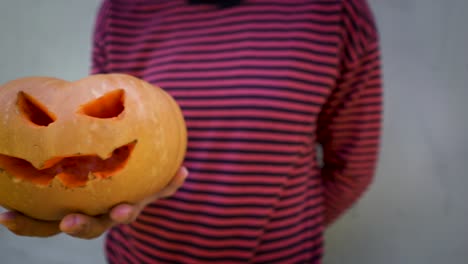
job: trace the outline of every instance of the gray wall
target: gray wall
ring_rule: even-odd
[[[369,0],[375,12],[381,33],[384,64],[385,98],[385,115],[382,151],[376,180],[371,189],[360,203],[327,232],[325,264],[360,263],[373,264],[468,263],[468,194],[463,193],[468,184],[468,107],[463,104],[468,97],[468,21],[468,0]],[[0,0],[0,83],[22,76],[35,75],[47,75],[72,80],[81,78],[88,73],[91,29],[98,0],[65,1],[61,0]],[[102,240],[85,241],[59,236],[48,239],[18,238],[0,228],[0,264],[23,263],[51,264],[60,263],[103,263]]]

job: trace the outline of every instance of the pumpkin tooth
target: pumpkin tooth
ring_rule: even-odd
[[[56,176],[65,187],[71,188],[82,187],[86,185],[87,181],[86,177],[85,179],[84,179],[80,177],[77,178],[76,175],[63,172],[64,173],[60,173]]]
[[[50,159],[44,162],[40,168],[38,169],[47,169],[52,167],[62,161],[65,157],[56,157],[51,159]]]
[[[94,174],[93,172],[89,172],[88,175],[88,181],[89,181],[93,180],[97,178]]]

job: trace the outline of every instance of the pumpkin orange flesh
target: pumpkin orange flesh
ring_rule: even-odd
[[[5,170],[14,177],[20,180],[26,180],[37,184],[46,186],[50,184],[54,177],[58,177],[65,186],[70,188],[74,187],[78,187],[86,185],[90,175],[103,179],[111,176],[117,172],[125,166],[136,143],[136,141],[115,149],[110,157],[104,160],[96,155],[77,155],[65,157],[56,157],[47,161],[42,169],[37,169],[33,166],[28,161],[18,158],[0,154],[0,168]]]

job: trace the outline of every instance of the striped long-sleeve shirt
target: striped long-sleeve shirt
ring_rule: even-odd
[[[181,106],[188,128],[188,148],[185,163],[191,174],[183,186],[173,197],[158,201],[148,206],[134,223],[115,227],[108,234],[106,244],[107,259],[111,263],[320,263],[323,252],[323,233],[325,228],[356,202],[372,181],[378,152],[382,109],[382,91],[378,34],[373,17],[366,0],[248,0],[237,6],[222,9],[206,4],[191,4],[183,0],[105,0],[99,11],[94,35],[93,73],[123,72],[144,79],[168,91]],[[323,167],[319,162],[316,152],[318,144],[323,147]]]

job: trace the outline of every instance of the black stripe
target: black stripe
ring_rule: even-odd
[[[300,251],[295,251],[289,254],[282,257],[269,260],[265,263],[272,264],[277,264],[288,263],[295,264],[297,263],[293,263],[289,262],[289,260],[296,256],[300,255],[301,256],[309,255],[314,251],[321,249],[323,247],[322,243],[319,244],[311,248],[302,248],[298,245],[301,245],[305,243],[308,239],[304,239],[288,247],[289,248],[298,248],[299,250]],[[312,259],[302,260],[298,261],[297,264],[311,263],[316,263],[322,258],[322,254],[318,254],[320,255],[315,255],[310,258]],[[288,248],[281,248],[279,249],[257,252],[260,255],[266,255],[271,254],[271,251],[276,252],[285,250]],[[314,237],[313,239],[318,239]]]
[[[203,261],[212,261],[215,263],[221,263],[227,261],[239,261],[240,263],[244,263],[249,260],[247,260],[244,258],[234,256],[224,257],[210,257],[195,255],[185,251],[171,248],[166,248],[146,241],[135,237],[134,239],[150,248],[161,251],[166,252],[177,255],[180,255],[191,258],[194,260]],[[159,256],[156,256],[148,252],[144,251],[144,249],[138,246],[138,251],[152,259],[160,259],[165,261],[168,263],[174,263],[173,259],[169,260],[165,260]],[[171,239],[161,237],[153,234],[156,238],[162,241],[171,241]],[[194,244],[189,245],[194,247]],[[178,242],[181,243],[183,242]]]
[[[219,226],[207,224],[202,221],[196,221],[198,220],[193,221],[187,220],[190,218],[183,218],[175,217],[157,212],[158,208],[157,205],[152,204],[148,206],[156,209],[156,213],[151,212],[147,210],[143,210],[141,214],[150,218],[156,219],[163,218],[169,221],[189,226],[193,226],[194,228],[201,227],[205,228],[221,230],[231,229],[244,229],[249,230],[253,232],[257,231],[261,226],[251,224],[247,223],[237,224],[231,224],[231,223],[227,226],[219,225]],[[152,226],[155,223],[151,223]],[[140,221],[140,218],[137,220]]]
[[[350,143],[347,143],[341,144],[340,148],[342,152],[348,151],[352,151],[357,149],[360,150],[372,149],[373,150],[377,149],[377,143],[373,143],[361,144],[354,142]],[[353,154],[354,156],[354,153]]]
[[[269,188],[280,187],[282,183],[266,182],[265,181],[259,182],[233,182],[225,183],[227,182],[220,183],[219,179],[205,180],[191,178],[186,181],[191,182],[202,184],[209,185],[217,186],[216,185],[237,187],[244,186],[254,187],[265,188]],[[304,185],[304,183],[300,183],[298,184],[290,185],[285,188],[285,190],[295,189]],[[292,195],[287,196],[282,199],[291,199],[302,194],[299,192]],[[299,176],[293,177],[291,178],[293,179],[301,177],[306,177],[309,175],[304,174]],[[207,204],[217,205],[219,204],[215,202]],[[320,187],[318,184],[313,186],[318,188]],[[173,198],[177,200],[179,198],[175,197]],[[240,207],[244,205],[239,204]],[[303,179],[306,180],[308,179]],[[259,205],[262,206],[264,205]]]
[[[196,40],[192,42],[181,43],[177,43],[173,45],[164,47],[158,47],[158,52],[163,51],[172,50],[176,48],[189,46],[194,47],[213,47],[208,51],[203,52],[199,51],[186,52],[183,54],[213,54],[226,52],[226,49],[217,49],[215,45],[229,44],[231,47],[233,43],[251,42],[266,43],[274,42],[279,43],[283,41],[289,42],[290,40],[299,41],[309,44],[315,44],[321,47],[338,47],[338,42],[324,41],[300,37],[246,37],[240,36],[242,37],[230,38],[231,39],[222,38],[218,40]],[[108,41],[106,45],[111,45],[112,49],[108,50],[112,54],[134,54],[140,52],[150,52],[155,50],[155,48],[142,48],[137,45],[144,44],[146,46],[151,43],[157,43],[160,41],[156,39],[145,39],[138,42],[134,40],[131,46],[127,42],[115,41]],[[336,53],[332,52],[320,51],[311,46],[310,48],[294,47],[294,51],[301,51],[306,53],[319,55],[330,58],[336,58]],[[256,46],[254,44],[249,46],[250,49],[269,51],[291,51],[291,47],[276,47],[272,48]],[[113,36],[118,36],[128,38],[135,38],[135,36],[125,36],[121,33],[114,33]],[[116,49],[116,46],[120,46],[126,49]]]
[[[225,199],[245,198],[249,198],[268,199],[276,197],[277,193],[273,191],[270,193],[261,193],[257,191],[244,191],[237,193],[228,193],[222,190],[213,190],[216,188],[213,188],[215,184],[211,184],[211,190],[208,186],[205,190],[193,190],[183,186],[177,192],[184,193],[189,195],[194,194],[212,196],[214,199],[218,197]],[[212,217],[253,217],[253,215],[247,215],[225,216],[221,216],[213,214]],[[229,186],[229,182],[218,183],[223,186],[225,187]],[[256,218],[261,217],[261,215],[255,215]],[[189,213],[193,214],[198,212],[189,212]],[[194,171],[193,167],[190,171]],[[188,212],[183,210],[180,212]],[[224,173],[225,175],[230,173]],[[247,172],[244,174],[248,174]],[[172,208],[168,208],[169,210]]]
[[[303,222],[308,222],[316,219],[322,217],[323,212],[320,212],[313,215],[300,219],[300,223],[295,223],[272,229],[268,229],[267,232],[271,233],[280,232],[285,230],[289,230],[297,226],[308,226]],[[301,235],[301,234],[305,232],[305,230],[299,230],[292,233],[288,233],[287,235],[275,238],[267,241],[263,241],[263,244],[267,245],[268,244],[275,243],[282,240],[288,241],[288,240]],[[318,223],[313,226],[308,228],[312,230],[317,230],[322,224],[323,223]],[[299,215],[302,212],[298,212]],[[275,251],[272,248],[271,251]]]
[[[321,61],[308,59],[303,56],[295,56],[291,55],[287,56],[278,55],[265,57],[261,53],[262,51],[269,52],[277,52],[281,55],[283,51],[289,52],[293,50],[289,47],[258,47],[252,46],[247,49],[258,52],[255,57],[245,56],[227,57],[231,54],[241,51],[245,51],[246,47],[213,48],[205,51],[187,51],[187,50],[178,52],[179,55],[196,55],[200,57],[195,60],[189,59],[176,59],[165,62],[161,62],[159,60],[173,56],[171,52],[156,56],[152,55],[142,55],[138,52],[145,52],[150,53],[155,51],[155,48],[142,48],[137,51],[115,50],[109,51],[110,55],[139,55],[144,57],[136,58],[120,59],[110,56],[107,61],[114,64],[123,63],[128,63],[154,61],[159,61],[155,66],[181,64],[194,63],[201,64],[213,62],[226,62],[234,60],[252,60],[277,61],[282,62],[292,60],[309,64],[318,67],[328,68],[333,71],[335,71],[338,64]],[[337,60],[337,54],[316,50],[306,50],[295,47],[294,51],[304,51],[305,53],[315,55],[321,57],[325,60],[330,59],[334,61]],[[215,55],[217,54],[223,54],[224,58],[212,59],[207,59],[203,58],[203,55]],[[157,70],[151,72],[157,73]],[[116,68],[117,71],[120,68]]]
[[[202,105],[204,104],[196,105],[192,105],[188,106],[181,103],[182,110],[224,110],[228,111],[239,110],[253,110],[251,111],[260,110],[268,110],[274,112],[295,113],[305,115],[310,115],[315,113],[312,113],[286,108],[277,107],[265,105],[251,105],[253,104],[245,105],[234,105],[230,104],[220,105]],[[311,103],[311,105],[316,104],[318,105],[320,103]],[[169,91],[173,89],[173,87],[169,88],[171,89],[166,89]],[[314,123],[311,123],[307,125],[314,125]],[[176,95],[175,97],[177,100],[178,98]],[[264,131],[269,131],[268,129]],[[240,102],[235,102],[238,103]]]
[[[209,158],[211,159],[205,158],[193,158],[189,157],[185,160],[188,162],[198,162],[208,164],[206,163],[213,164],[225,164],[246,165],[257,165],[259,166],[264,165],[268,166],[279,167],[297,165],[290,162],[281,162],[277,161],[273,162],[261,160],[237,160],[219,159]]]
[[[294,10],[286,10],[282,11],[278,10],[269,10],[267,9],[273,5],[270,3],[255,3],[254,5],[250,4],[249,6],[254,8],[259,7],[263,12],[252,10],[244,9],[237,12],[231,12],[228,16],[237,17],[247,15],[276,15],[285,16],[297,14],[301,14],[302,12],[297,10],[304,10],[303,14],[312,16],[317,15],[330,16],[339,14],[339,10],[336,1],[328,2],[324,1],[320,1],[320,5],[328,4],[330,6],[336,5],[338,10],[327,11],[321,10],[321,8],[316,7],[312,1],[302,5],[298,3],[293,3],[292,5],[283,3],[275,3],[275,6],[280,7],[301,7]],[[111,10],[109,17],[124,20],[132,19],[132,20],[146,23],[153,19],[151,16],[147,18],[138,17],[139,15],[151,15],[166,12],[171,9],[176,10],[181,7],[185,7],[187,5],[179,5],[175,4],[164,8],[158,8],[150,9],[148,8],[139,10],[135,9],[131,9],[133,2],[130,7],[120,4],[122,8],[118,6],[111,6],[110,10]],[[199,15],[200,13],[199,9],[193,10],[186,10],[180,9],[180,11],[170,13],[170,17],[190,17],[193,15]],[[200,19],[184,20],[190,23],[195,23],[201,20],[204,21],[208,18],[206,17]],[[210,19],[218,18],[225,14],[217,14]],[[142,4],[147,8],[149,4]]]
[[[227,66],[212,68],[204,68],[203,65],[208,62],[217,62],[238,61],[244,63],[242,60],[259,60],[259,57],[250,57],[244,56],[242,57],[234,57],[231,59],[227,57],[220,59],[211,60],[207,59],[195,60],[197,61],[190,61],[199,65],[198,67],[184,68],[174,68],[161,70],[162,66],[167,65],[172,65],[174,61],[166,62],[161,62],[157,61],[144,66],[126,67],[113,67],[117,70],[126,71],[145,71],[149,69],[155,69],[152,71],[148,71],[146,75],[157,75],[162,73],[166,74],[171,73],[190,73],[209,72],[243,70],[264,70],[297,72],[307,74],[312,77],[322,77],[334,80],[337,75],[310,69],[305,67],[287,66],[288,65],[276,66],[268,65],[263,61],[261,66],[253,66],[247,65],[233,66],[225,67]],[[122,59],[114,59],[114,62],[118,61],[121,63],[125,63],[129,62],[133,63],[138,62],[146,62],[151,60],[151,57],[143,57],[145,58],[140,58],[128,60]],[[188,59],[182,64],[190,63]]]
[[[194,116],[190,117],[186,116],[187,121],[241,121],[245,122],[250,121],[261,121],[271,123],[276,123],[287,124],[291,126],[291,129],[294,129],[294,126],[311,126],[311,122],[301,121],[297,121],[289,119],[281,118],[276,118],[264,117],[254,116],[252,112],[251,116],[210,116],[206,117],[198,116]],[[310,114],[305,117],[311,119]]]
[[[263,172],[251,172],[245,171],[245,173],[235,173],[232,171],[213,170],[194,168],[195,167],[190,167],[190,171],[195,172],[207,174],[222,175],[226,175],[241,176],[250,177],[251,175],[260,176],[273,176],[270,174],[266,174]],[[311,176],[310,173],[312,171],[305,171],[307,172],[302,172],[291,174],[282,173],[274,174],[280,177],[283,176],[287,176],[291,179],[294,179],[299,178],[305,176]],[[294,164],[296,169],[303,167],[309,166],[312,164],[310,163],[303,163],[301,167],[301,164]],[[229,182],[223,182],[219,184],[221,184],[224,186],[229,184]],[[213,184],[217,183],[215,181]],[[190,157],[187,158],[190,159]]]
[[[243,61],[256,60],[261,60],[266,62],[271,61],[283,61],[294,59],[294,60],[310,64],[314,66],[320,66],[327,67],[334,71],[336,70],[336,63],[330,63],[314,60],[308,60],[300,56],[295,57],[291,56],[286,57],[284,56],[262,56],[261,52],[253,56],[232,56],[231,54],[241,51],[245,51],[245,47],[231,47],[227,48],[215,48],[205,51],[181,51],[177,54],[184,55],[202,55],[207,54],[211,55],[222,54],[222,58],[211,59],[201,56],[195,60],[187,59],[174,59],[167,62],[161,62],[160,60],[164,58],[173,56],[173,54],[169,53],[156,56],[150,56],[146,55],[141,57],[134,57],[125,59],[109,57],[108,61],[115,64],[124,63],[129,63],[153,61],[158,61],[158,63],[150,66],[158,66],[180,64],[196,63],[202,65],[217,62],[227,62],[235,60]],[[337,60],[337,56],[335,53],[331,53],[315,50],[304,50],[306,49],[296,47],[292,49],[289,47],[250,47],[248,48],[257,51],[277,52],[281,55],[281,51],[289,51],[294,50],[309,53],[329,59]],[[125,55],[138,55],[140,54],[130,51],[115,50],[110,52],[110,54]],[[153,52],[156,48],[149,48],[147,49],[142,49],[142,51]],[[327,75],[324,73],[320,76],[328,76],[334,79],[335,75]]]
[[[360,149],[359,148],[359,152],[354,151],[357,149],[347,148],[349,149],[341,149],[337,151],[336,155],[344,156],[347,155],[351,155],[351,154],[355,157],[365,157],[369,156],[370,157],[374,157],[376,153],[376,151],[375,150],[369,151],[363,151]]]
[[[358,119],[363,116],[352,114],[350,114],[346,117],[350,117],[345,120],[337,122],[340,126],[347,125],[357,125],[357,126],[373,124],[379,124],[381,119],[380,118],[368,119]],[[363,131],[362,128],[359,128],[359,131]],[[357,118],[355,119],[349,119],[351,118]],[[345,130],[348,131],[348,129]]]
[[[327,30],[325,26],[333,25],[332,26],[338,25],[338,22],[329,22],[329,24],[323,24],[323,21],[313,21],[309,19],[294,19],[288,18],[284,19],[280,18],[272,20],[273,19],[261,19],[261,17],[256,19],[240,19],[235,21],[223,22],[219,23],[213,22],[208,25],[203,27],[202,31],[215,29],[216,31],[207,32],[202,34],[198,33],[200,27],[194,25],[186,20],[180,22],[188,25],[175,30],[179,33],[185,32],[188,33],[177,37],[171,38],[171,40],[185,39],[189,39],[193,37],[207,37],[222,36],[228,34],[251,33],[280,32],[278,33],[299,32],[314,34],[324,37],[339,37],[339,33],[331,29]],[[179,24],[177,23],[160,23],[152,24],[130,25],[124,22],[114,21],[108,23],[111,28],[125,29],[134,32],[130,33],[125,33],[119,32],[120,36],[126,36],[131,37],[156,35],[171,33],[175,31],[174,29],[165,29],[166,26],[170,25],[171,26]],[[261,23],[267,23],[272,25],[288,23],[292,25],[287,28],[274,27],[274,26],[267,28],[251,28],[252,24],[261,25],[265,25]],[[294,27],[293,23],[309,24],[312,27]],[[244,25],[249,27],[230,30],[225,27],[236,26],[240,26]],[[143,35],[141,31],[142,29],[146,29]],[[313,28],[314,23],[316,28]],[[196,34],[189,34],[194,32]],[[153,29],[149,31],[147,29]]]
[[[107,237],[108,241],[106,245],[106,253],[111,255],[118,259],[122,259],[125,260],[125,263],[134,263],[136,262],[130,260],[125,254],[121,253],[122,252],[126,252],[130,255],[132,255],[137,259],[137,256],[134,255],[125,248],[124,249],[124,245],[121,242],[114,238],[113,233],[117,233],[123,238],[127,237],[123,232],[123,231],[118,228],[112,228]],[[119,248],[117,253],[107,244],[108,243],[110,243],[115,247]],[[108,257],[107,260],[111,263],[112,263]]]
[[[283,139],[279,140],[258,138],[237,138],[229,137],[225,138],[209,137],[210,138],[204,137],[189,136],[189,142],[202,142],[211,143],[215,142],[226,143],[231,143],[235,144],[242,143],[263,144],[272,145],[285,146],[283,145],[290,146],[301,146],[307,143],[301,140],[297,141]]]
[[[184,105],[182,101],[180,101],[178,96],[174,96],[175,99],[179,101],[182,108],[182,110],[217,110],[222,111],[245,110],[253,110],[251,111],[260,110],[265,110],[273,112],[279,112],[289,114],[296,114],[301,115],[308,116],[312,119],[315,113],[316,112],[310,112],[297,110],[288,108],[284,108],[272,106],[262,105],[216,105],[212,106],[208,105],[202,105],[202,104],[194,106],[188,106]],[[318,107],[318,103],[310,103],[310,105]],[[193,115],[187,115],[187,119],[193,117]],[[171,91],[174,87],[165,90]],[[314,123],[312,122],[307,125],[314,125]],[[224,87],[219,88],[224,90]],[[240,102],[235,102],[238,103]]]
[[[356,108],[360,108],[360,107],[364,108],[372,106],[381,106],[381,102],[380,101],[378,102],[365,102],[359,103],[355,105]]]
[[[356,26],[357,29],[361,29],[358,31],[361,32],[366,38],[370,38],[370,37],[375,35],[375,32],[370,32],[366,31],[366,27],[370,27],[372,31],[376,31],[373,15],[371,10],[370,10],[367,2],[364,2],[363,6],[358,7],[354,1],[350,1],[346,3],[348,3],[350,7],[349,10],[352,11],[353,15],[352,14],[353,21],[358,21],[362,23],[365,23],[365,26]]]
[[[172,228],[160,222],[145,221],[144,219],[139,219],[138,222],[149,227],[162,230],[171,233],[203,238],[209,240],[215,240],[219,242],[224,241],[228,241],[232,239],[235,239],[249,241],[255,241],[257,238],[254,236],[238,235],[234,234],[228,235],[223,235],[217,234],[213,236],[197,231],[199,230],[185,231],[187,230],[182,231]],[[239,246],[235,247],[215,246],[219,243],[213,243],[213,249],[221,250],[224,249],[231,249],[246,250],[250,247],[245,247]],[[147,234],[150,237],[154,236],[156,232],[154,233],[146,229],[141,228],[136,225],[131,226],[141,233]],[[178,241],[182,244],[192,246],[193,241]],[[204,249],[208,248],[204,246],[193,245],[194,247]],[[224,230],[234,230],[231,227]]]
[[[292,81],[302,83],[308,85],[312,87],[323,87],[327,88],[330,87],[330,83],[318,81],[311,81],[289,76],[276,76],[272,75],[266,76],[257,75],[241,74],[234,76],[228,76],[223,74],[221,78],[226,81],[231,80],[237,80],[242,79],[245,81],[246,79],[261,80],[265,80]],[[189,84],[190,82],[209,81],[215,81],[220,80],[220,76],[212,76],[210,77],[187,77],[167,78],[163,78],[159,77],[157,82],[186,82]]]
[[[279,217],[272,218],[271,221],[278,222],[280,222],[285,221],[289,219],[293,216],[303,215],[305,210],[306,211],[316,209],[322,206],[322,204],[320,203],[317,203],[306,206],[305,208],[301,208],[299,207],[300,210],[296,212],[291,215],[287,215]],[[325,212],[320,211],[308,217],[307,220],[315,219],[322,216]],[[304,204],[304,202],[312,201],[311,200],[319,198],[319,196],[323,196],[321,194],[320,195],[310,196],[306,198],[307,199],[301,203]],[[282,226],[284,227],[279,227],[278,230],[284,229],[288,229],[289,228]],[[321,225],[323,223],[318,223],[317,226]],[[302,222],[305,219],[301,219]],[[272,229],[270,230],[275,230],[273,229]]]
[[[369,141],[376,141],[380,139],[380,135],[375,134],[377,135],[365,136],[358,136],[340,135],[335,135],[333,136],[333,140],[337,141],[340,140],[350,142]],[[355,155],[354,152],[353,155]]]
[[[233,133],[242,132],[258,132],[268,134],[289,135],[306,136],[310,136],[312,133],[309,131],[298,131],[283,129],[268,129],[252,127],[222,127],[216,126],[218,127],[191,127],[190,130],[193,131],[218,132],[229,132]],[[204,109],[215,110],[229,110],[229,107],[212,107]],[[371,132],[373,130],[367,129]],[[367,131],[365,130],[358,130],[361,131]],[[199,109],[201,108],[197,108],[197,110]]]
[[[202,91],[223,90],[223,89],[228,90],[235,90],[256,89],[265,90],[267,91],[276,90],[288,92],[303,96],[305,95],[310,96],[315,96],[319,99],[324,98],[328,95],[328,90],[327,88],[327,92],[321,93],[317,92],[312,89],[308,89],[306,90],[298,88],[294,88],[287,86],[280,86],[272,84],[270,85],[254,85],[250,84],[246,85],[229,85],[225,84],[221,85],[211,85],[208,83],[202,87],[196,88],[189,86],[177,86],[173,85],[164,89],[171,91],[191,91],[195,89],[198,91]],[[156,75],[155,80],[151,78],[148,79],[149,82],[159,82]],[[320,106],[320,103],[314,103],[310,102],[310,105],[316,106]]]
[[[301,246],[307,242],[305,241],[318,241],[322,238],[322,233],[319,233],[311,237],[305,236],[301,239],[293,243],[287,245],[281,244],[279,248],[275,248],[271,249],[258,251],[258,255],[265,255],[270,254],[274,252],[278,252],[279,250],[284,251],[291,249],[303,250]],[[262,241],[263,243],[268,244],[280,240],[298,236],[302,233],[307,232],[307,230],[300,230],[294,234],[287,237],[282,238],[268,241]],[[294,252],[280,258],[275,258],[275,261],[283,261],[288,259],[298,254],[298,252]],[[311,252],[322,247],[321,243],[311,248],[307,248],[308,251]],[[320,228],[319,224],[309,228],[313,230],[317,230]]]
[[[296,156],[300,157],[302,155],[296,151],[285,151],[280,149],[274,150],[251,149],[240,148],[238,147],[227,148],[207,147],[192,147],[188,147],[189,152],[193,152],[194,154],[198,154],[203,151],[204,153],[209,152],[213,154],[215,153],[222,154],[245,154],[275,156]],[[208,132],[213,130],[207,129]],[[192,156],[187,156],[190,157]]]
[[[279,150],[275,151],[271,150],[266,150],[244,149],[235,148],[227,149],[223,148],[205,147],[199,147],[195,148],[190,146],[189,145],[188,150],[189,153],[193,152],[193,154],[196,154],[200,152],[206,152],[224,154],[255,154],[260,155],[281,156],[285,156],[298,155],[298,153],[294,151],[287,151]],[[207,171],[205,171],[205,173],[210,173]]]
[[[241,208],[251,210],[270,208],[271,208],[271,204],[262,202],[254,203],[256,202],[242,203],[228,204],[223,202],[219,203],[214,200],[212,200],[198,201],[193,198],[194,199],[187,199],[181,198],[177,196],[175,196],[170,199],[173,200],[192,205],[200,206],[208,206],[220,208],[227,208],[225,209],[233,208],[231,209],[237,208]],[[249,186],[251,186],[250,183]],[[189,181],[192,182],[194,181]],[[266,186],[269,187],[271,186]]]
[[[371,98],[379,99],[380,100],[383,95],[383,91],[375,91],[371,93],[367,93],[362,95],[361,96],[362,99]],[[367,85],[367,88],[370,90],[376,90],[380,88],[380,84],[375,84],[373,85]],[[380,114],[383,112],[379,111],[374,111],[375,114]],[[376,79],[380,77],[373,77]],[[368,80],[371,81],[371,79]]]

